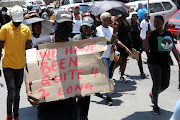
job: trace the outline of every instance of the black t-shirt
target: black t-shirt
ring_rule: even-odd
[[[142,46],[142,43],[140,39],[140,27],[139,23],[136,22],[136,24],[134,26],[131,22],[131,32],[130,30],[132,42],[132,47],[139,51]]]
[[[170,51],[172,51],[174,41],[171,32],[167,31],[164,31],[164,34],[160,35],[156,30],[154,31],[152,31],[150,36],[148,40],[151,47],[150,48],[150,52],[148,58],[148,63],[151,64],[164,65],[169,63],[169,57]]]

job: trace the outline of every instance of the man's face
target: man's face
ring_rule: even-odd
[[[108,25],[112,24],[111,15],[110,15],[102,21],[104,22],[104,23]]]
[[[40,35],[41,33],[41,31],[42,27],[41,22],[38,22],[37,24],[36,22],[32,28],[33,32],[36,34]]]
[[[55,36],[56,36],[60,39],[62,40],[60,41],[55,41],[58,42],[62,42],[64,40],[65,41],[69,39],[67,38],[71,36],[70,35],[73,29],[73,23],[69,21],[61,23],[60,24],[59,22],[55,31]]]
[[[13,20],[13,24],[16,28],[17,27],[23,22],[14,22]]]

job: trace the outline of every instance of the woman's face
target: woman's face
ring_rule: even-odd
[[[41,22],[37,23],[33,26],[32,30],[33,28],[33,32],[35,32],[37,34],[41,34],[41,31],[42,27]]]
[[[77,14],[79,13],[79,7],[77,7],[74,9],[74,13]]]
[[[88,26],[84,25],[82,27],[82,31],[85,36],[91,36],[92,32],[92,28]]]
[[[164,22],[158,18],[155,18],[154,21],[154,27],[157,29],[162,29],[163,27]]]

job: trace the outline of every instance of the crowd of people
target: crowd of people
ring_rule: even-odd
[[[140,71],[141,78],[145,78],[150,75],[144,73],[141,53],[145,51],[148,59],[147,62],[153,84],[152,89],[149,93],[153,106],[153,112],[156,114],[160,114],[160,109],[158,105],[158,95],[162,92],[169,86],[170,76],[169,54],[171,50],[179,64],[179,55],[174,43],[173,37],[171,33],[163,29],[164,20],[163,16],[157,15],[154,19],[154,24],[155,30],[151,31],[151,26],[148,13],[146,9],[142,7],[140,2],[138,12],[133,12],[132,7],[129,12],[129,13],[113,16],[108,12],[105,12],[98,16],[94,16],[89,13],[82,15],[79,9],[79,6],[75,6],[72,13],[65,10],[60,10],[56,15],[51,8],[41,10],[31,11],[32,7],[28,5],[28,12],[25,14],[20,6],[14,6],[11,10],[11,14],[7,16],[7,7],[2,7],[0,23],[1,28],[0,33],[0,54],[4,47],[4,52],[2,64],[3,71],[7,87],[8,94],[7,95],[7,120],[18,120],[19,112],[20,91],[24,76],[25,77],[26,93],[27,93],[28,101],[34,106],[38,106],[38,119],[41,120],[88,120],[88,114],[90,103],[90,95],[85,97],[77,96],[62,100],[44,103],[39,103],[39,99],[33,96],[30,87],[32,83],[29,79],[28,70],[25,64],[25,49],[38,48],[38,44],[62,42],[67,41],[76,41],[96,37],[105,37],[107,42],[106,49],[101,56],[104,63],[107,69],[107,75],[111,80],[115,69],[119,68],[120,77],[119,82],[127,82],[125,75],[126,66],[129,56],[132,56],[132,50],[133,48],[139,51],[139,59],[137,63]],[[37,18],[35,17],[53,21],[52,27],[53,25],[52,33],[47,35],[41,34],[42,26],[42,22],[33,22],[31,31],[26,25],[22,24],[23,20],[26,19]],[[113,101],[110,93],[103,94],[97,93],[95,95],[101,97],[105,95],[106,103],[109,107],[113,105]],[[113,54],[116,52],[121,55],[118,60],[111,59],[111,54]]]

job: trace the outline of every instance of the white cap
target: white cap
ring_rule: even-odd
[[[15,6],[11,9],[12,20],[15,22],[22,22],[24,18],[23,15],[23,11],[22,7],[21,7],[17,5]]]

